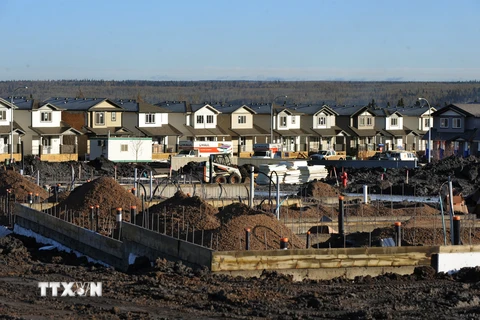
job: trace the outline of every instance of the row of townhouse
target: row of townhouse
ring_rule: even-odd
[[[38,155],[44,161],[59,161],[95,158],[102,155],[114,161],[150,161],[178,151],[179,140],[204,141],[233,141],[235,154],[250,153],[255,143],[281,143],[286,152],[313,152],[324,149],[333,149],[357,156],[366,151],[398,149],[421,151],[426,149],[427,133],[432,125],[430,134],[437,157],[447,155],[453,150],[479,151],[477,135],[479,104],[450,105],[439,110],[425,106],[391,107],[344,106],[330,106],[319,104],[300,105],[292,104],[275,105],[256,103],[234,105],[218,103],[189,104],[183,101],[165,101],[155,105],[130,99],[116,100],[105,98],[52,98],[42,101],[20,97],[0,98],[0,159],[8,159],[10,153],[19,161],[22,148],[24,154]]]

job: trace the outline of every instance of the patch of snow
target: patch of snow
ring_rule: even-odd
[[[56,247],[52,245],[53,246],[45,246],[38,249],[38,250],[47,251],[51,250],[56,249]]]
[[[8,229],[8,228],[4,226],[0,226],[0,238],[4,237],[12,233],[12,231]]]
[[[133,265],[134,264],[136,259],[138,256],[132,253],[129,253],[128,262],[129,265]]]
[[[70,252],[74,253],[78,257],[85,256],[88,262],[101,264],[106,267],[110,267],[111,266],[99,260],[96,260],[77,251],[63,245],[49,238],[43,236],[28,229],[22,227],[16,224],[15,224],[13,232],[16,234],[34,238],[38,243],[48,244],[52,246],[58,250],[70,253]]]

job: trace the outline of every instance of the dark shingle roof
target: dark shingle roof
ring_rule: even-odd
[[[188,107],[185,101],[167,101],[156,104],[155,105],[155,106],[159,106],[168,110],[173,113],[188,113],[191,111]]]
[[[455,106],[460,109],[469,113],[473,116],[476,117],[480,117],[480,103],[471,103],[467,104],[453,104],[453,106]]]
[[[111,100],[104,98],[62,98],[56,97],[54,98],[50,98],[42,102],[49,103],[62,109],[70,111],[87,111],[91,108],[104,101],[108,101],[109,102],[120,110],[125,109]]]
[[[344,105],[346,106],[335,106],[331,107],[334,111],[338,113],[338,115],[343,116],[351,116],[353,115],[362,109],[364,108],[368,109],[366,108],[368,107],[360,105],[356,106],[357,105],[348,106]]]

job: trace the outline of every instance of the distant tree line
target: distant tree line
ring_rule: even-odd
[[[0,81],[0,97],[9,97],[15,88],[22,86],[29,86],[27,90],[20,90],[15,94],[42,100],[52,97],[90,97],[117,99],[135,99],[153,103],[164,101],[186,101],[192,103],[214,102],[231,103],[241,103],[258,102],[271,103],[272,98],[287,95],[287,102],[300,104],[321,103],[332,105],[368,105],[373,103],[378,106],[415,105],[418,97],[426,98],[432,106],[442,106],[451,103],[464,103],[480,101],[480,82],[475,81],[465,82],[382,82],[318,81],[151,81],[131,80],[119,81],[97,80],[51,80],[49,81]]]

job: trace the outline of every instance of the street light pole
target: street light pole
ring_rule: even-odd
[[[13,160],[13,146],[14,148],[13,139],[13,124],[14,116],[13,118],[14,102],[14,96],[16,91],[22,89],[28,89],[27,85],[23,87],[19,87],[14,90],[11,96],[11,112],[10,131],[10,164],[12,164]]]
[[[423,100],[426,102],[429,109],[429,126],[428,131],[428,146],[427,144],[428,150],[428,163],[432,162],[431,161],[431,146],[430,148],[431,142],[431,131],[432,125],[431,120],[432,122],[431,115],[431,107],[427,99],[421,97],[417,99],[420,101]]]
[[[287,98],[287,95],[281,95],[283,96],[278,96],[273,99],[271,104],[270,113],[270,143],[273,143],[273,126],[274,122],[273,115],[273,111],[274,103],[277,98]]]

